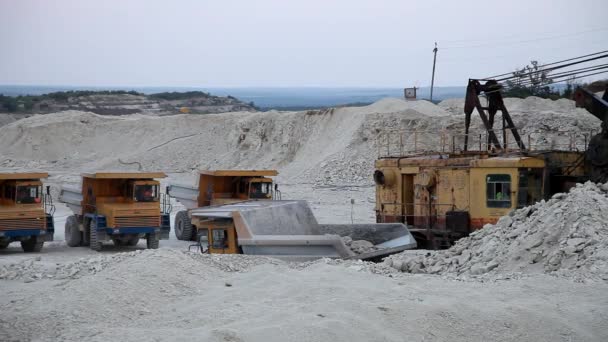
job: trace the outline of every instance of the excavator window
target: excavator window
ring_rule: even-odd
[[[539,201],[542,199],[542,169],[520,169],[519,172],[517,207],[520,208],[530,205]]]
[[[487,208],[511,208],[511,176],[507,174],[492,174],[487,176],[486,180],[487,200]]]

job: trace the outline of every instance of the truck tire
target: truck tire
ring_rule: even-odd
[[[81,246],[85,246],[88,247],[90,242],[90,225],[91,219],[87,218],[83,218],[83,228],[82,235]]]
[[[101,251],[102,247],[101,243],[98,239],[98,233],[95,220],[91,220],[90,223],[90,248],[93,250],[97,251]]]
[[[78,220],[75,215],[72,215],[67,218],[65,225],[65,238],[66,244],[70,247],[76,247],[80,245],[81,241],[81,233],[79,229],[79,225]]]
[[[9,240],[5,240],[7,241],[0,241],[0,249],[6,249],[9,245],[11,241]]]
[[[176,214],[174,226],[175,234],[177,239],[187,241],[191,240],[192,234],[192,225],[189,217],[187,211],[180,211]]]
[[[150,233],[146,235],[147,243],[147,248],[150,249],[158,249],[159,247],[159,234],[155,233]]]
[[[136,246],[139,242],[140,238],[141,237],[137,236],[126,241],[126,245],[131,246]]]
[[[28,253],[35,252],[40,252],[43,246],[44,242],[44,240],[38,236],[31,236],[30,238],[24,241],[21,241],[21,245],[24,252]]]

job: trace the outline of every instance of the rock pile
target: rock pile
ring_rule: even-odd
[[[372,242],[365,240],[354,240],[347,236],[342,238],[342,240],[347,247],[351,249],[355,254],[362,254],[376,251],[382,249],[382,248],[375,246]]]
[[[431,252],[424,255],[398,254],[385,259],[385,264],[405,272],[420,273],[462,275],[477,275],[503,273],[546,273],[569,276],[581,279],[608,279],[608,184],[598,185],[589,182],[577,186],[568,193],[558,193],[550,199],[522,209],[516,210],[503,217],[494,225],[487,225],[482,229],[459,241],[449,249],[440,251]]]
[[[158,268],[158,272],[164,272],[163,267],[173,268],[172,273],[186,272],[189,268],[207,267],[225,272],[240,272],[261,264],[281,264],[282,262],[276,259],[261,257],[254,257],[243,255],[213,255],[194,253],[170,249],[160,249],[156,250],[137,250],[107,255],[100,255],[92,257],[84,257],[70,263],[49,263],[41,256],[10,264],[0,265],[0,280],[19,280],[27,283],[45,279],[54,279],[61,280],[78,279],[84,276],[97,274],[105,270],[119,265],[126,269],[135,269],[139,267]],[[172,266],[158,264],[161,259]],[[116,273],[116,268],[111,271]],[[179,269],[174,265],[180,265]]]

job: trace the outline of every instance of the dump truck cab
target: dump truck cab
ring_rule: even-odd
[[[198,207],[233,203],[251,199],[262,200],[266,200],[279,199],[280,195],[277,188],[273,188],[273,179],[269,177],[277,176],[278,172],[274,170],[217,170],[215,171],[201,171],[198,180]]]
[[[49,177],[47,173],[0,173],[0,249],[7,248],[11,242],[21,242],[22,249],[26,252],[39,252],[45,241],[52,241],[54,237],[54,229],[53,214],[55,209],[48,188],[44,188],[41,179]]]
[[[160,182],[155,179],[167,177],[163,172],[98,172],[82,174],[82,188],[72,188],[64,186],[61,192],[60,200],[68,205],[75,214],[67,219],[65,232],[67,245],[72,246],[88,245],[95,250],[100,250],[104,241],[113,241],[115,245],[137,245],[140,238],[145,237],[147,241],[147,248],[158,248],[159,239],[169,239],[170,221],[169,216],[171,209],[169,201],[160,191]]]
[[[198,237],[195,229],[185,221],[190,221],[189,210],[197,208],[230,204],[253,200],[281,200],[281,194],[272,178],[279,173],[275,170],[205,170],[199,172],[196,185],[171,184],[168,188],[168,194],[176,199],[188,209],[178,213],[175,220],[175,234],[178,239],[195,241]]]

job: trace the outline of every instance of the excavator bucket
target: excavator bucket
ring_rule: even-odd
[[[374,250],[374,257],[378,257],[416,246],[415,241],[407,229],[402,225],[397,228],[395,224],[345,225],[319,225],[306,201],[295,200],[291,201],[249,201],[221,206],[192,209],[191,216],[207,219],[232,219],[237,235],[238,243],[244,254],[273,256],[291,260],[307,260],[326,257],[333,258],[357,258],[356,254],[345,244],[342,237],[352,234],[352,239],[360,239],[364,237],[373,244],[380,244],[392,241],[386,247],[380,246]]]

